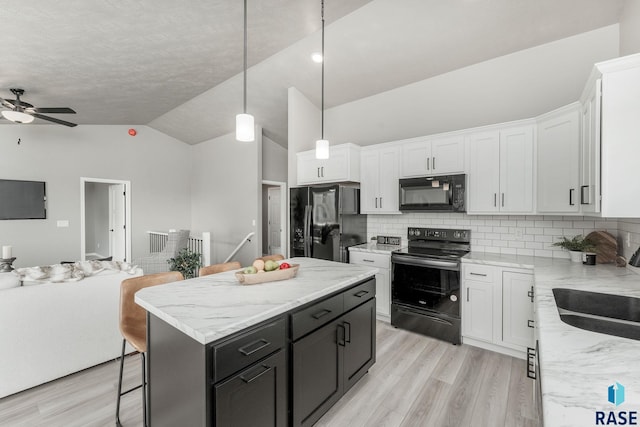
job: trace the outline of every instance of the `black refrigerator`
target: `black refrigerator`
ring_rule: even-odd
[[[290,257],[301,256],[344,262],[348,262],[348,247],[366,242],[367,220],[366,215],[361,215],[359,207],[359,188],[339,185],[306,187],[291,188],[290,197]]]

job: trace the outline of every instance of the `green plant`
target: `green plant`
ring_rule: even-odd
[[[180,250],[176,257],[167,260],[170,266],[170,271],[178,271],[182,273],[185,279],[196,277],[196,271],[201,265],[201,254],[194,252],[187,248]]]
[[[595,246],[593,242],[586,238],[581,235],[577,235],[569,239],[563,236],[561,241],[556,242],[552,245],[561,247],[570,251],[575,251],[586,252],[594,250]]]

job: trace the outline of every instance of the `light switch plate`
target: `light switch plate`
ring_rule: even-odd
[[[69,227],[69,221],[67,220],[57,220],[57,227],[64,228]]]

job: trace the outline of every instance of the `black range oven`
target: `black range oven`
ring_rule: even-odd
[[[394,326],[441,339],[457,344],[461,344],[460,298],[460,258],[469,252],[470,244],[470,230],[408,228],[409,247],[392,252],[392,291],[391,322]]]

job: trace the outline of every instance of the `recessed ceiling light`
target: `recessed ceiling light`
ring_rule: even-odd
[[[316,52],[311,55],[312,60],[316,63],[322,63],[323,61],[323,57],[321,53],[317,52]]]

